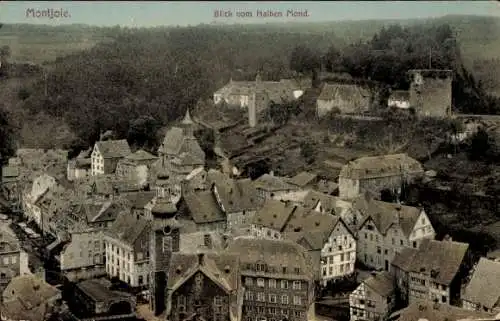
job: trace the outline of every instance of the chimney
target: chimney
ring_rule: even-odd
[[[270,176],[274,176],[274,171],[271,170],[269,173]]]
[[[399,204],[396,208],[396,215],[395,219],[397,224],[400,224],[401,218],[401,207]]]
[[[204,261],[204,253],[198,253],[198,263],[199,265],[203,265]]]
[[[452,241],[452,237],[448,234],[446,234],[443,239],[443,241],[450,241],[451,242]]]

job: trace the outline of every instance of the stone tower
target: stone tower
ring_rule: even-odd
[[[172,252],[179,252],[179,223],[174,219],[163,219],[156,217],[153,212],[153,219],[150,240],[150,266],[151,270],[150,285],[150,307],[156,316],[161,314],[165,309],[168,278],[168,273],[170,266]]]
[[[410,107],[414,108],[417,115],[428,117],[447,117],[451,115],[452,93],[452,86],[453,74],[451,70],[419,69],[421,70],[409,70],[410,82]]]

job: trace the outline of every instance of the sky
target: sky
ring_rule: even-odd
[[[22,1],[0,1],[0,23],[22,23],[55,25],[68,24],[86,24],[100,26],[112,26],[116,25],[132,27],[147,27],[167,25],[196,25],[202,23],[257,23],[295,21],[311,22],[349,20],[386,19],[405,19],[435,17],[447,15],[484,15],[500,17],[500,1],[376,1],[288,2],[219,2],[213,1],[207,2],[183,1],[169,2],[125,2],[115,2],[97,1],[93,2],[77,1],[40,1],[36,2]],[[64,17],[54,18],[35,16],[42,14],[36,11],[52,9],[56,12],[66,12]],[[268,10],[275,12],[281,12],[282,17],[266,17],[262,15],[258,16],[258,11],[262,13]],[[231,17],[214,17],[214,13],[219,10],[230,11]],[[296,12],[304,12],[303,16],[292,17],[286,13],[290,10]]]

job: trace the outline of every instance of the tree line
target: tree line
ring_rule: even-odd
[[[157,129],[183,116],[186,108],[194,107],[199,99],[210,99],[214,91],[224,85],[235,72],[250,78],[259,70],[264,79],[275,80],[290,76],[295,71],[305,73],[316,68],[349,73],[354,77],[367,79],[380,84],[382,88],[404,89],[408,84],[406,73],[408,69],[428,67],[430,60],[433,67],[456,70],[454,107],[462,112],[497,113],[498,104],[490,102],[472,77],[463,66],[453,30],[448,25],[427,27],[423,26],[402,27],[396,25],[381,29],[371,40],[340,47],[334,45],[342,42],[335,35],[335,30],[322,34],[288,32],[274,28],[255,31],[239,27],[208,26],[138,29],[116,28],[104,29],[106,37],[114,40],[100,43],[91,49],[58,58],[55,63],[45,68],[44,75],[34,86],[20,94],[25,108],[34,114],[42,111],[50,116],[64,119],[79,138],[72,144],[76,147],[86,147],[98,138],[101,132],[111,129],[121,137],[127,137],[133,145],[151,147],[158,143]]]

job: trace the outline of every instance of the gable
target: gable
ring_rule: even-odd
[[[360,229],[360,230],[372,232],[377,232],[375,233],[381,234],[379,230],[378,230],[374,221],[369,215],[361,226]]]
[[[96,144],[95,142],[94,148],[92,152],[92,156],[101,156],[98,146],[97,142]]]
[[[335,226],[330,235],[330,237],[334,237],[346,235],[351,235],[349,236],[353,237],[353,235],[350,230],[349,230],[341,219],[339,219]]]
[[[305,237],[301,237],[297,242],[298,244],[302,246],[308,250],[313,250],[313,246],[307,241]]]

